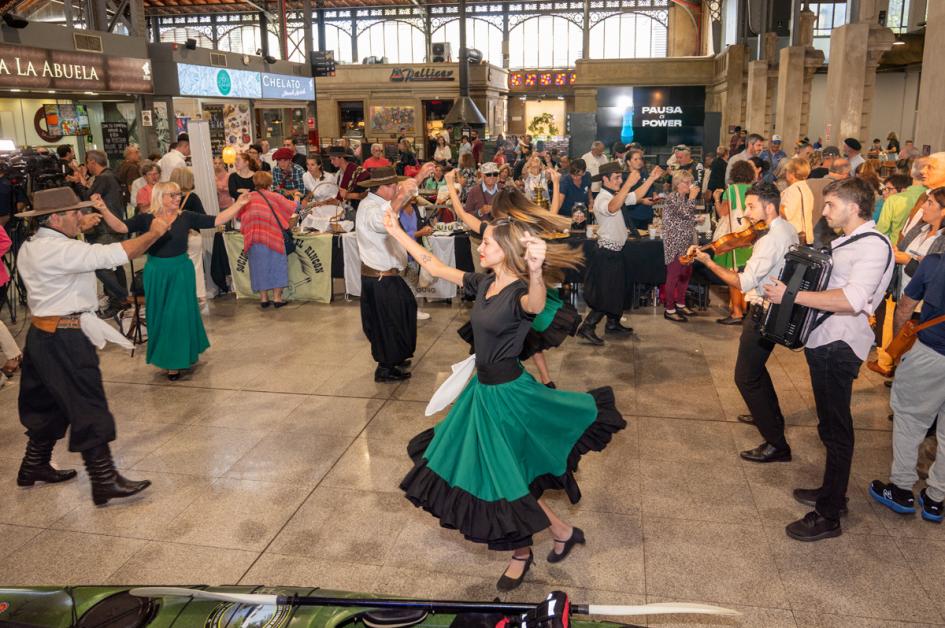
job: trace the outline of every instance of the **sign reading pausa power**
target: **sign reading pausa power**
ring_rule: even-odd
[[[153,93],[151,64],[149,59],[116,57],[81,52],[50,50],[18,46],[0,45],[0,87],[31,89],[35,88],[130,93]]]

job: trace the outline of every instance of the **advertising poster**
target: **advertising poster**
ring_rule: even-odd
[[[225,137],[225,144],[234,146],[240,151],[246,150],[252,142],[251,134],[250,111],[248,103],[239,103],[229,104],[223,105],[223,114]]]
[[[168,107],[166,102],[155,101],[153,104],[153,110],[154,114],[153,119],[155,132],[160,153],[164,154],[169,150],[170,138]]]
[[[224,115],[224,105],[220,104],[208,104],[204,103],[202,107],[204,119],[208,121],[209,132],[210,136],[211,150],[214,155],[219,155],[226,144],[226,133]]]

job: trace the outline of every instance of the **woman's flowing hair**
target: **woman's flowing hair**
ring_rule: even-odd
[[[153,214],[160,210],[162,206],[163,197],[165,194],[180,193],[180,188],[177,183],[170,181],[156,183],[151,194],[151,204],[147,211]]]
[[[492,215],[497,220],[505,218],[532,226],[539,235],[553,233],[559,233],[570,227],[571,222],[570,218],[553,213],[529,200],[527,196],[515,186],[508,185],[497,192],[492,203]]]
[[[511,219],[501,219],[490,224],[491,236],[505,253],[506,263],[510,270],[520,279],[527,282],[529,275],[525,254],[526,248],[521,241],[526,234],[541,237],[540,233],[534,226]],[[583,249],[559,243],[548,243],[542,272],[545,285],[550,287],[562,281],[565,269],[577,269],[584,265]]]

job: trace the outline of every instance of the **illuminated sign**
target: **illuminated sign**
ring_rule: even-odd
[[[151,63],[149,59],[116,57],[79,52],[50,50],[17,46],[0,45],[0,87],[31,89],[35,88],[128,93],[153,93]]]
[[[262,98],[262,90],[260,73],[256,72],[187,64],[177,64],[179,91],[182,96],[228,97],[235,98]]]
[[[262,98],[311,101],[315,99],[314,78],[268,73],[261,73],[262,85]]]

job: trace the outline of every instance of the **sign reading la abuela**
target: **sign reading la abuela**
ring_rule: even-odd
[[[0,45],[0,86],[25,89],[51,88],[64,90],[132,93],[153,93],[153,86],[150,60],[141,58],[114,57],[84,52],[51,50],[19,46]]]

